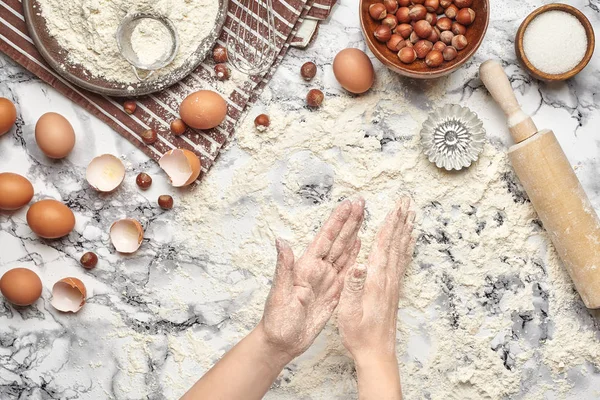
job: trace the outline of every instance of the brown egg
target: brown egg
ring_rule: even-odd
[[[39,147],[46,156],[55,159],[60,159],[66,157],[72,150],[75,144],[76,137],[72,126],[67,119],[56,113],[50,112],[41,116],[36,125],[35,130],[35,138]]]
[[[53,239],[62,237],[68,234],[73,230],[75,223],[75,217],[72,211],[64,204],[56,200],[46,199],[34,203],[29,209],[26,216],[28,225],[32,231],[42,238]]]
[[[21,306],[28,306],[34,303],[40,298],[42,291],[42,282],[38,275],[34,272],[25,268],[15,268],[6,272],[0,279],[0,291],[5,298],[14,305]]]
[[[221,95],[213,91],[207,90],[202,90],[193,93],[186,97],[181,104],[180,109],[180,115],[182,120],[189,126],[196,129],[210,129],[216,127],[224,121],[227,113],[227,104]]]
[[[24,206],[30,202],[34,194],[34,190],[32,184],[23,176],[13,173],[0,173],[0,210],[16,210]]]
[[[348,48],[339,52],[334,59],[333,64],[333,72],[340,85],[350,92],[357,94],[363,93],[370,89],[374,81],[374,69],[370,59],[363,51],[355,48]]]
[[[15,122],[17,117],[16,109],[13,103],[8,99],[0,97],[0,137],[6,133],[11,129]]]

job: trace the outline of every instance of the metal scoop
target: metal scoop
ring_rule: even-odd
[[[121,22],[117,30],[116,37],[118,47],[121,54],[132,66],[134,72],[139,81],[143,81],[147,80],[158,70],[167,66],[173,61],[177,54],[179,46],[179,38],[174,24],[167,18],[163,16],[146,13],[134,13],[126,16]],[[149,64],[140,59],[138,54],[134,51],[132,43],[132,36],[136,27],[146,19],[157,21],[165,27],[168,33],[164,40],[170,41],[171,45],[168,51],[163,54],[157,55],[157,57],[153,62]],[[144,72],[140,76],[140,70]]]

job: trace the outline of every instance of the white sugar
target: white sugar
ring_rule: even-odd
[[[574,15],[562,11],[548,11],[538,16],[530,23],[525,32],[523,44],[525,55],[533,65],[537,69],[548,74],[560,74],[570,71],[579,64],[585,55],[588,43],[584,27]]]

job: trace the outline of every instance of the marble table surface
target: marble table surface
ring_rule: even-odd
[[[502,60],[522,105],[543,127],[553,128],[597,211],[600,207],[600,148],[599,125],[600,58],[598,54],[580,75],[566,83],[546,84],[532,79],[518,66],[513,49],[513,37],[523,17],[546,1],[491,0],[491,24],[482,47],[466,66],[451,76],[431,82],[410,81],[394,75],[373,58],[378,82],[368,96],[353,98],[340,89],[331,72],[332,57],[345,46],[366,49],[359,26],[356,0],[341,0],[327,23],[321,25],[318,39],[306,50],[292,49],[256,105],[205,181],[193,190],[173,190],[156,164],[108,127],[8,59],[0,55],[0,95],[16,102],[20,115],[15,129],[0,138],[0,172],[11,171],[27,176],[35,186],[35,199],[50,197],[64,201],[76,214],[77,224],[70,236],[54,241],[41,240],[30,231],[25,220],[26,208],[13,213],[0,212],[0,275],[14,267],[32,268],[41,276],[44,286],[42,298],[30,308],[16,308],[0,298],[0,399],[176,399],[259,320],[272,269],[272,234],[295,237],[284,225],[296,223],[284,216],[270,218],[239,179],[245,167],[263,162],[269,181],[256,191],[278,186],[280,163],[248,139],[256,135],[250,121],[263,110],[287,118],[288,125],[275,123],[263,146],[277,146],[276,137],[286,129],[335,129],[336,112],[343,113],[340,104],[365,104],[353,117],[356,124],[340,125],[363,133],[380,129],[374,147],[363,148],[382,160],[382,170],[404,151],[415,150],[423,113],[439,104],[456,103],[470,107],[482,118],[490,141],[486,161],[506,163],[503,155],[510,142],[503,117],[477,78],[478,65],[490,57]],[[460,326],[475,308],[490,318],[502,314],[509,323],[483,337],[486,356],[471,356],[466,348],[438,349],[429,360],[422,349],[433,346],[425,329],[408,328],[409,338],[399,339],[400,366],[407,399],[545,398],[596,399],[600,397],[600,352],[578,347],[548,350],[567,320],[575,327],[573,339],[600,348],[600,315],[585,308],[569,286],[559,295],[545,288],[563,278],[497,278],[490,271],[490,286],[456,288],[462,283],[433,279],[431,289],[441,304],[435,313],[417,312],[430,323],[449,326],[445,344],[467,343]],[[351,361],[339,346],[333,325],[316,343],[309,356],[288,366],[267,398],[351,398],[357,396]],[[38,117],[48,111],[59,112],[70,120],[78,134],[76,148],[64,161],[50,161],[40,152],[32,135]],[[442,276],[453,276],[452,268],[426,260],[428,246],[443,246],[444,258],[463,245],[456,229],[444,231],[450,214],[423,211],[414,277],[427,269],[450,269]],[[127,179],[115,194],[98,195],[85,183],[85,169],[92,157],[107,152],[125,160]],[[142,250],[131,256],[117,255],[106,234],[112,221],[126,216],[141,219],[146,232]],[[88,288],[88,302],[79,314],[60,314],[50,304],[52,284],[67,275],[81,278]],[[325,185],[301,170],[304,187],[301,217],[318,219],[334,204],[329,193],[339,184],[349,189],[352,178]],[[304,107],[304,96],[309,86],[298,75],[300,64],[313,59],[319,66],[317,86],[325,89],[326,105],[319,123],[303,128],[317,114]],[[529,216],[528,228],[536,221],[509,168],[504,167],[506,196]],[[376,99],[395,100],[399,108],[411,106],[415,113],[387,124],[377,117],[377,109],[391,119],[390,105]],[[237,257],[235,251],[244,246],[250,232],[264,234],[263,251]],[[577,0],[569,2],[583,11],[600,30],[600,2]],[[101,259],[97,269],[85,272],[77,262],[84,251],[95,251]],[[142,193],[135,185],[135,176],[143,170],[155,178],[151,189]],[[169,193],[175,197],[175,208],[167,213],[156,206],[157,195]],[[312,137],[313,153],[325,158],[336,144],[325,145]],[[474,213],[478,234],[490,224],[486,215]],[[368,186],[367,201],[384,200],[375,186]],[[408,305],[401,310],[399,324],[411,325]],[[469,294],[481,291],[486,301],[470,305]],[[485,362],[503,369],[497,381]],[[549,243],[539,228],[539,237],[538,248],[545,249]],[[417,156],[421,170],[435,171]],[[512,214],[495,216],[498,226]],[[444,198],[428,204],[445,208]],[[340,166],[325,166],[341,176]],[[408,293],[417,293],[410,278]],[[196,204],[210,198],[214,204]],[[320,377],[307,375],[312,368]],[[288,203],[289,215],[297,211]],[[286,154],[280,145],[276,154]],[[218,232],[218,240],[207,237]]]

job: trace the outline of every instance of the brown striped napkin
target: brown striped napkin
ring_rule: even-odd
[[[171,87],[162,91],[136,99],[138,106],[134,115],[127,115],[123,110],[123,99],[105,96],[86,91],[73,85],[50,68],[36,49],[28,33],[24,19],[21,0],[0,0],[0,50],[73,101],[80,105],[105,122],[156,161],[166,152],[175,148],[184,148],[194,152],[201,158],[203,175],[210,169],[223,146],[233,134],[236,123],[240,120],[248,106],[253,103],[272,76],[286,53],[299,27],[304,19],[313,9],[313,3],[323,4],[332,0],[272,0],[276,22],[276,46],[278,53],[270,69],[262,76],[246,77],[241,81],[237,81],[232,90],[223,94],[223,85],[216,81],[211,56],[187,77]],[[179,104],[188,94],[201,89],[210,89],[221,92],[228,104],[228,114],[225,121],[218,128],[202,131],[189,129],[184,135],[178,137],[171,134],[169,127],[172,120],[178,117]],[[248,12],[240,5],[245,3],[240,0],[230,0],[225,24],[217,43],[225,45],[229,33],[237,30],[239,12]],[[141,141],[140,133],[148,129],[156,129],[160,138],[155,144],[148,146]],[[254,14],[251,18],[261,18]]]

